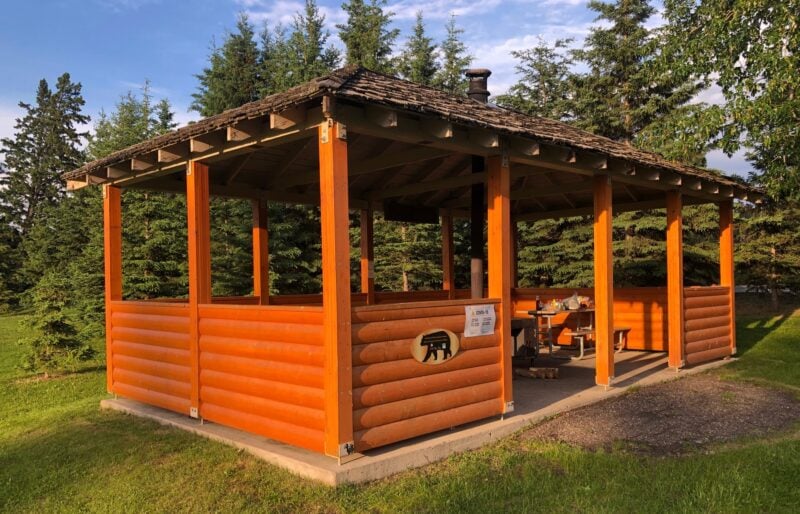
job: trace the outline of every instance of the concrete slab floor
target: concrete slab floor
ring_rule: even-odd
[[[662,382],[697,373],[726,364],[729,360],[716,361],[676,372],[667,368],[666,353],[626,351],[615,355],[616,378],[609,389],[594,385],[594,358],[592,354],[580,361],[551,360],[545,355],[536,361],[537,366],[559,366],[559,379],[533,379],[515,376],[513,381],[515,404],[515,412],[503,419],[492,418],[409,440],[368,452],[363,456],[339,465],[334,459],[235,429],[211,423],[199,421],[177,413],[125,399],[109,399],[101,401],[101,407],[152,419],[160,423],[182,429],[243,450],[300,476],[332,485],[347,483],[360,483],[384,478],[403,471],[423,466],[443,459],[453,454],[477,448],[516,432],[553,415],[610,398],[623,393],[632,386],[640,386]]]

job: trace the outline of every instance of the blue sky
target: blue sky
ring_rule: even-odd
[[[263,22],[288,24],[302,5],[302,0],[31,0],[6,2],[0,22],[0,126],[0,137],[12,135],[14,119],[21,114],[16,105],[20,100],[31,101],[39,80],[44,77],[51,83],[65,70],[82,83],[87,112],[94,117],[101,108],[112,110],[119,96],[130,90],[137,90],[145,79],[150,79],[154,96],[169,98],[181,123],[197,118],[197,114],[187,111],[197,84],[195,76],[205,65],[212,39],[221,40],[226,30],[233,27],[238,12],[245,11],[259,27]],[[442,39],[444,25],[451,12],[457,14],[457,24],[465,30],[464,39],[475,58],[474,65],[493,69],[489,87],[493,94],[501,93],[514,82],[514,62],[510,51],[534,46],[538,36],[550,41],[569,36],[579,41],[586,35],[594,19],[594,13],[586,8],[587,0],[484,0],[480,1],[410,0],[389,0],[389,9],[395,13],[394,23],[406,36],[418,10],[423,10],[429,34],[437,40]],[[730,173],[743,172],[750,168],[740,155],[730,160],[716,152],[709,156],[709,164]],[[345,21],[340,0],[320,0],[319,4],[333,33],[335,24]],[[712,101],[719,100],[719,93],[710,90],[702,99]],[[660,16],[651,19],[653,25],[660,23]],[[341,46],[334,34],[331,41]]]

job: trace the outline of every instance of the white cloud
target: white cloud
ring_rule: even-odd
[[[410,20],[415,18],[417,12],[422,11],[424,19],[448,19],[452,13],[459,17],[485,14],[494,11],[502,2],[498,0],[471,1],[467,0],[400,0],[389,4],[387,10],[394,13],[394,18],[400,20]]]
[[[304,10],[304,2],[296,0],[235,0],[241,6],[252,21],[256,23],[267,22],[270,26],[274,26],[278,24],[289,25],[293,22],[295,15]],[[319,11],[325,18],[325,25],[331,31],[335,30],[335,24],[346,22],[346,14],[339,7],[333,8],[322,5],[318,5]]]
[[[720,150],[715,150],[710,152],[706,155],[707,161],[707,167],[720,170],[727,175],[738,175],[743,177],[747,176],[749,172],[753,170],[752,165],[746,160],[744,149],[737,152],[730,157]]]
[[[540,38],[549,44],[553,44],[556,39],[574,38],[573,46],[579,45],[588,32],[590,23],[583,24],[557,25],[549,25],[541,27],[541,32],[519,36],[496,42],[472,42],[469,46],[475,57],[473,64],[478,67],[486,67],[492,70],[493,74],[488,85],[493,97],[505,93],[517,80],[515,74],[517,61],[510,52],[531,48],[540,43]]]
[[[0,103],[0,138],[4,138],[13,136],[16,119],[20,117],[24,114],[23,110],[13,103]]]

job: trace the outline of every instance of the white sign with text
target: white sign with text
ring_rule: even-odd
[[[486,305],[469,305],[465,307],[466,317],[464,332],[464,337],[472,337],[490,335],[494,334],[494,330],[496,318],[494,307],[491,303]]]

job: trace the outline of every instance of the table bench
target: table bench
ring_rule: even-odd
[[[579,346],[579,354],[576,358],[576,360],[581,360],[584,356],[586,340],[590,338],[593,339],[595,336],[595,330],[592,328],[577,328],[579,329],[569,331],[569,336],[573,341],[577,341]],[[614,335],[615,349],[616,353],[621,352],[627,344],[627,337],[632,327],[623,326],[614,328]]]

